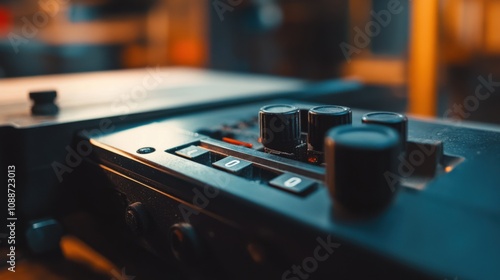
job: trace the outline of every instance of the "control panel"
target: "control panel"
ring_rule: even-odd
[[[499,272],[494,260],[500,254],[493,235],[484,236],[484,232],[500,232],[500,224],[484,216],[500,217],[498,177],[493,175],[500,159],[500,132],[477,130],[444,123],[420,121],[395,112],[365,112],[338,105],[310,104],[297,103],[292,100],[279,100],[181,116],[84,139],[92,146],[91,164],[107,176],[111,188],[120,193],[129,209],[139,207],[142,214],[134,216],[132,226],[147,248],[165,260],[178,262],[187,274],[209,279],[298,279],[336,277],[340,279],[357,279],[370,276],[379,279],[441,279],[457,277],[468,279],[488,279]],[[481,186],[473,185],[477,176],[491,179],[482,181]],[[317,248],[324,248],[328,257],[316,256]],[[460,238],[454,238],[453,231],[461,231]],[[149,225],[138,230],[138,224]],[[495,247],[485,251],[482,246]],[[241,271],[252,272],[242,276]]]

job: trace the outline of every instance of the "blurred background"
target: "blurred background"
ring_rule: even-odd
[[[186,66],[245,73],[255,73],[300,78],[314,81],[336,79],[358,80],[365,86],[363,91],[345,99],[346,105],[360,108],[405,111],[416,115],[495,123],[500,123],[500,82],[500,37],[500,0],[315,0],[311,1],[295,0],[0,0],[0,78],[134,68],[149,66]]]

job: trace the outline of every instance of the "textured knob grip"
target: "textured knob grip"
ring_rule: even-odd
[[[293,153],[296,146],[298,146],[301,142],[300,112],[298,108],[290,105],[269,105],[261,108],[259,112],[260,136],[262,144],[267,148],[288,153]]]
[[[352,112],[350,108],[341,106],[331,105],[321,106],[315,107],[310,109],[308,115],[308,121],[309,125],[308,130],[308,142],[311,146],[313,150],[318,151],[323,151],[324,139],[326,132],[330,129],[338,126],[352,123]]]

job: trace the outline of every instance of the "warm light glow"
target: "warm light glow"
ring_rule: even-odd
[[[172,58],[171,56],[172,63],[184,65],[193,65],[193,66],[202,64],[204,61],[206,56],[205,51],[206,47],[201,40],[179,40],[176,42],[171,44],[171,50]]]
[[[500,53],[500,35],[498,31],[498,27],[500,23],[500,3],[493,1],[489,1],[486,3],[487,7],[484,11],[483,19],[484,18],[485,37],[484,40],[484,49],[489,53],[496,54]]]
[[[344,76],[351,79],[355,78],[359,81],[369,84],[392,85],[399,86],[404,85],[407,81],[406,69],[407,65],[403,59],[390,57],[374,57],[370,58],[355,58],[349,63],[345,64],[342,71]]]
[[[96,270],[98,270],[108,274],[113,270],[119,270],[112,263],[93,249],[75,237],[70,236],[66,236],[62,238],[60,245],[64,255],[66,258],[86,264],[92,267]]]
[[[437,99],[436,92],[437,70],[436,72],[437,59],[438,15],[439,1],[433,0],[420,0],[416,1],[411,1],[411,29],[409,69],[409,112],[415,114],[427,116],[435,116],[437,107],[436,105]]]
[[[223,137],[222,140],[227,143],[235,145],[242,146],[249,148],[252,148],[253,146],[253,144],[246,142],[230,138],[226,137]]]
[[[453,167],[452,166],[448,166],[445,168],[445,172],[448,173],[452,171],[453,169]]]
[[[311,163],[316,163],[318,162],[318,158],[315,156],[311,156],[308,158],[308,162]]]

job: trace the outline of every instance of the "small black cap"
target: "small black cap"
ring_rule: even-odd
[[[35,91],[29,93],[29,98],[35,102],[31,108],[32,115],[55,115],[59,112],[59,108],[54,102],[57,96],[57,92],[53,90],[47,91]]]
[[[365,114],[362,118],[362,123],[369,124],[377,124],[390,127],[396,130],[399,134],[401,138],[402,143],[406,143],[407,139],[408,129],[408,121],[407,117],[401,114],[393,112],[372,112]]]

